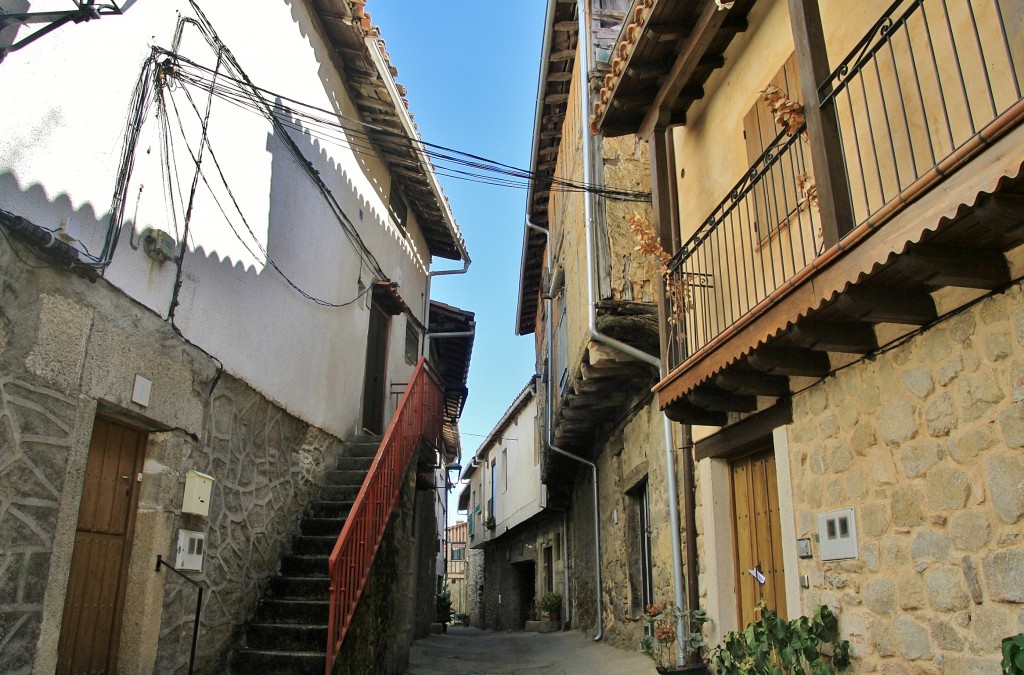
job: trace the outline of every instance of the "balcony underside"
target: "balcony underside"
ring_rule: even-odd
[[[790,283],[701,348],[656,385],[661,407],[672,420],[687,424],[726,426],[797,392],[853,361],[876,352],[988,292],[1011,285],[1016,275],[1006,255],[1024,243],[1024,127],[1019,127],[951,177],[939,180],[907,207],[863,234],[853,247],[848,247],[852,234],[793,277]]]

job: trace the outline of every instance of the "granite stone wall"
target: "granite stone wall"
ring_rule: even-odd
[[[800,601],[805,612],[828,603],[839,615],[841,631],[851,640],[858,670],[898,673],[990,673],[999,671],[1001,638],[1024,631],[1024,316],[1024,291],[1018,286],[986,300],[873,360],[855,364],[793,399],[793,423],[787,430],[797,537],[810,537],[817,531],[816,516],[823,511],[854,507],[860,555],[852,560],[821,563],[816,543],[813,559],[800,560],[799,572],[811,581]]]

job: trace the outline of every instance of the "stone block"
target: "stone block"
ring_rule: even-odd
[[[1009,357],[1012,353],[1010,345],[1004,334],[997,333],[988,336],[985,341],[984,347],[986,358],[992,362],[997,362]]]
[[[871,642],[876,653],[882,657],[890,657],[896,655],[896,644],[894,638],[892,626],[888,620],[880,620],[876,619],[871,625],[869,630]]]
[[[909,562],[909,555],[908,546],[904,537],[888,535],[881,538],[880,546],[881,554],[881,566],[886,569],[895,568],[901,568]]]
[[[818,425],[818,437],[823,439],[836,438],[839,434],[840,428],[836,415],[830,413],[821,418]]]
[[[955,468],[948,466],[939,466],[929,471],[925,479],[925,489],[929,509],[936,511],[951,511],[961,509],[965,506],[970,496],[970,482],[967,475]]]
[[[911,547],[911,558],[915,561],[924,559],[927,560],[947,560],[949,553],[949,540],[947,536],[941,532],[923,531],[919,531],[915,537]]]
[[[1015,365],[1011,372],[1011,392],[1013,403],[1021,403],[1024,399],[1024,366],[1019,365]]]
[[[973,337],[976,327],[976,322],[974,312],[965,312],[956,316],[949,321],[948,326],[950,333],[950,339],[955,343],[960,343]]]
[[[861,543],[859,553],[863,560],[868,571],[876,571],[879,569],[880,551],[879,544],[872,542]]]
[[[898,526],[914,527],[924,522],[924,517],[922,509],[923,496],[920,489],[912,485],[903,485],[895,487],[892,491],[891,517],[894,524]]]
[[[864,535],[876,537],[880,536],[888,530],[890,523],[887,504],[883,503],[873,503],[861,507],[859,515],[860,525]]]
[[[987,465],[987,476],[989,492],[992,503],[998,517],[1007,524],[1015,524],[1024,514],[1024,462],[1019,455],[1002,454],[989,457]]]
[[[901,399],[889,403],[880,410],[876,417],[877,428],[879,436],[883,442],[893,445],[901,444],[915,437],[917,433],[917,425],[914,418],[914,409],[909,401]]]
[[[962,417],[966,420],[974,420],[982,418],[993,406],[1003,400],[1005,393],[988,371],[960,378],[957,386]]]
[[[939,326],[927,331],[921,335],[916,342],[916,352],[917,358],[926,363],[944,361],[952,351],[951,337],[947,328]]]
[[[999,603],[987,603],[982,605],[974,607],[971,612],[971,618],[970,629],[967,635],[975,653],[982,654],[995,654],[1000,653],[1002,639],[1011,634],[1011,627],[1013,623],[1013,613],[1010,608]]]
[[[912,661],[931,658],[932,654],[931,644],[928,629],[923,625],[905,615],[899,615],[893,622],[893,631],[895,635],[896,647],[900,654],[907,660]]]
[[[904,473],[907,477],[912,478],[923,475],[943,458],[945,454],[938,442],[932,441],[921,441],[904,446],[901,455]]]
[[[949,393],[943,393],[931,401],[925,411],[925,419],[929,435],[933,437],[947,436],[953,429],[957,428],[958,422],[952,398]]]
[[[870,381],[865,381],[857,394],[857,398],[859,409],[862,414],[870,414],[877,410],[881,403],[880,391],[877,385]]]
[[[980,605],[983,601],[983,595],[978,576],[977,570],[972,558],[964,555],[961,559],[961,567],[966,585],[973,601],[975,605]]]
[[[824,448],[819,445],[814,447],[809,456],[808,467],[811,473],[817,475],[821,475],[825,473],[827,468],[826,458]]]
[[[978,551],[988,542],[991,536],[991,524],[987,512],[980,510],[967,510],[955,514],[950,521],[950,533],[953,544],[958,549],[968,551]]]
[[[79,384],[94,314],[93,310],[84,307],[64,296],[42,294],[38,326],[34,344],[26,357],[25,365],[28,370],[65,393],[70,393]]]
[[[953,567],[942,567],[934,566],[924,572],[924,581],[929,602],[932,608],[943,611],[955,611],[967,608],[971,602],[964,583],[963,575],[960,569]]]
[[[965,649],[965,642],[957,630],[953,625],[941,618],[935,616],[930,623],[930,630],[932,639],[939,649],[944,651],[961,652]]]
[[[809,412],[813,415],[816,416],[824,412],[828,409],[828,393],[824,387],[813,387],[808,391],[807,402]]]
[[[858,424],[849,437],[849,447],[857,454],[862,456],[877,443],[877,437],[873,426],[869,424]]]
[[[921,575],[913,571],[903,571],[898,576],[897,582],[899,590],[899,599],[900,609],[907,610],[917,609],[925,606],[927,599],[925,587]]]
[[[897,585],[892,579],[878,579],[867,584],[864,595],[864,603],[866,607],[877,613],[882,614],[891,612],[896,609],[897,601]]]
[[[983,565],[985,583],[989,598],[996,601],[1007,602],[1024,603],[1024,550],[1017,548],[995,552],[985,556]]]
[[[957,377],[964,369],[964,363],[963,358],[959,355],[955,355],[939,367],[936,372],[936,381],[940,386],[944,386]]]
[[[923,399],[929,396],[934,390],[934,383],[930,370],[923,368],[914,368],[903,373],[903,383],[910,392],[919,398]]]
[[[946,658],[944,666],[945,670],[945,675],[991,675],[994,673],[999,673],[1001,669],[998,658],[989,658],[977,656],[957,655],[952,655]]]
[[[828,467],[831,472],[836,473],[843,473],[853,464],[853,456],[848,447],[844,444],[840,444],[829,449],[828,454]]]
[[[980,452],[993,444],[992,434],[989,425],[983,425],[966,429],[957,434],[951,436],[947,444],[947,451],[950,457],[960,463],[966,463],[978,456]]]

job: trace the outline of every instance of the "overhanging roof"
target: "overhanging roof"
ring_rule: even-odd
[[[431,364],[443,379],[445,387],[445,421],[453,423],[460,417],[468,395],[467,382],[474,340],[475,314],[437,301],[431,301],[428,326],[430,334],[441,334],[435,338],[431,338],[429,359]],[[443,334],[449,334],[446,338]]]
[[[613,51],[612,67],[594,101],[591,120],[594,130],[608,137],[636,133],[647,139],[656,124],[662,126],[685,124],[687,109],[704,95],[704,85],[714,70],[724,65],[724,54],[735,35],[747,29],[747,16],[755,0],[738,0],[720,5],[714,0],[681,1],[677,0],[635,0]]]
[[[334,64],[342,74],[347,89],[363,120],[379,128],[368,132],[378,155],[387,163],[394,179],[400,186],[409,207],[415,214],[425,237],[431,255],[452,260],[468,260],[464,241],[429,161],[421,151],[420,139],[408,109],[404,88],[395,81],[398,71],[391,63],[377,27],[372,25],[370,15],[362,10],[365,3],[345,0],[309,0],[312,10],[319,19],[334,55]]]

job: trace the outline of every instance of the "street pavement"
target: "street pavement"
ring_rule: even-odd
[[[449,626],[447,634],[433,635],[414,642],[411,649],[409,675],[541,675],[572,675],[583,673],[590,675],[657,675],[653,661],[638,652],[619,649],[600,643],[578,631],[569,631],[543,634],[534,632],[486,631],[467,627]]]

